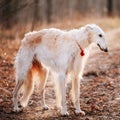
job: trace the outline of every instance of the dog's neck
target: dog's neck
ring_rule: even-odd
[[[84,28],[80,29],[76,30],[78,29],[71,31],[71,33],[73,38],[72,38],[75,42],[75,44],[79,47],[80,51],[80,55],[83,56],[84,56],[85,53],[84,52],[85,49],[91,45],[91,40],[90,42],[91,37],[90,34],[88,34],[87,30],[86,32]],[[84,35],[84,36],[83,37],[83,35]]]
[[[85,55],[85,53],[83,49],[77,41],[75,41],[80,50],[80,55],[83,56]]]

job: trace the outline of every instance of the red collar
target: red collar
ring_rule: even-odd
[[[78,42],[76,41],[77,44],[80,50],[80,55],[83,56],[85,55],[84,51]]]

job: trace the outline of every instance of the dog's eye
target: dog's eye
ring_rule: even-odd
[[[99,34],[99,37],[102,37],[102,34]]]

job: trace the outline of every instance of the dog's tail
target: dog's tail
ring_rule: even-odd
[[[27,104],[30,96],[33,92],[34,86],[34,82],[32,78],[32,70],[31,72],[33,57],[34,57],[34,53],[33,53],[32,49],[27,46],[25,46],[22,42],[22,44],[19,50],[15,59],[14,68],[15,66],[15,72],[16,86],[14,92],[14,99],[17,99],[18,95],[22,90],[24,94],[23,93],[23,97],[21,101],[21,104],[24,108]],[[25,37],[24,40],[26,39]],[[21,83],[23,84],[18,84]]]

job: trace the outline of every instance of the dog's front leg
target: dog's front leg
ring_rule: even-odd
[[[79,100],[80,94],[80,78],[79,77],[75,77],[72,81],[72,96],[73,100],[76,110],[75,111],[76,115],[83,114],[81,115],[85,115],[85,112],[81,110],[79,101],[81,100]]]
[[[66,90],[65,83],[66,75],[63,73],[59,75],[59,89],[61,96],[60,94],[61,98],[61,115],[63,116],[67,116],[70,114],[67,112],[66,99]]]

